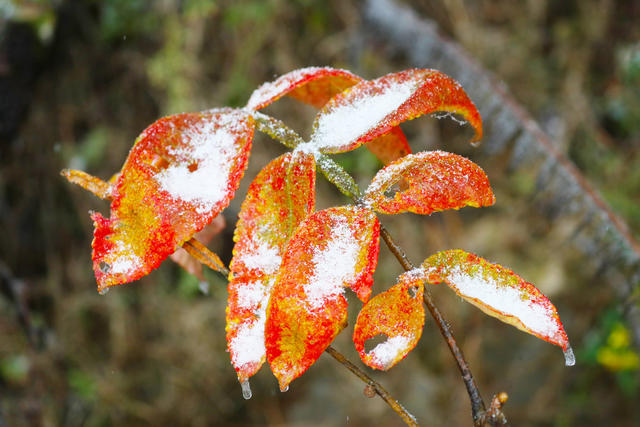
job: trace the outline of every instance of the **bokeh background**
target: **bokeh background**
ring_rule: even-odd
[[[71,0],[50,1],[0,0],[0,425],[67,426],[152,425],[401,425],[400,419],[380,399],[363,396],[363,384],[326,354],[284,394],[266,367],[252,379],[253,398],[244,401],[226,350],[224,323],[227,292],[225,282],[217,273],[205,272],[211,292],[201,293],[197,280],[169,261],[143,279],[98,296],[91,269],[90,248],[93,229],[87,211],[109,212],[107,203],[68,183],[58,173],[63,167],[77,168],[106,179],[121,167],[135,138],[145,127],[163,115],[222,106],[242,106],[257,86],[291,70],[312,65],[342,66],[368,79],[412,66],[410,56],[384,41],[384,33],[364,17],[368,2],[345,1]],[[486,170],[498,198],[495,207],[448,212],[422,217],[408,214],[381,219],[415,263],[438,250],[459,247],[513,268],[549,296],[557,306],[578,358],[577,366],[565,368],[560,349],[483,315],[442,286],[432,288],[435,299],[449,321],[487,402],[493,394],[505,390],[511,397],[504,410],[512,425],[604,425],[637,426],[640,421],[639,357],[624,310],[636,300],[622,300],[605,273],[608,261],[596,246],[588,255],[575,249],[573,228],[562,215],[549,215],[547,199],[558,198],[536,186],[534,166],[505,167],[505,155],[494,157],[467,144],[471,131],[451,120],[422,117],[403,126],[415,151],[440,148],[469,156]],[[490,73],[543,128],[559,152],[566,154],[637,238],[640,228],[640,4],[634,0],[508,1],[426,0],[403,3],[455,42],[481,67],[473,73]],[[456,367],[432,320],[428,318],[419,347],[388,373],[370,372],[425,425],[471,425],[470,405]],[[285,149],[262,134],[256,138],[248,170],[235,200],[223,213],[227,226],[208,246],[229,262],[234,225],[245,188],[262,166]],[[315,111],[285,98],[266,110],[307,136]],[[335,157],[364,187],[381,165],[365,149]],[[375,279],[376,294],[391,286],[401,269],[383,246]],[[319,176],[317,209],[348,202]],[[339,336],[334,346],[359,364],[351,339],[352,325]],[[350,325],[362,304],[351,297]]]

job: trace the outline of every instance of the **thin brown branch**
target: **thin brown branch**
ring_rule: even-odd
[[[343,355],[331,346],[329,346],[325,351],[349,370],[375,391],[375,393],[381,397],[403,420],[408,426],[419,426],[414,416],[409,413],[403,406],[386,391],[386,389],[351,362]]]
[[[458,366],[471,401],[472,416],[475,424],[484,417],[486,408],[470,369],[461,350],[458,346],[450,327],[437,307],[434,302],[429,291],[425,289],[423,300],[428,309],[435,321],[451,352]],[[381,236],[398,261],[407,272],[415,268],[414,264],[409,260],[404,252],[395,242],[387,230],[381,226]]]

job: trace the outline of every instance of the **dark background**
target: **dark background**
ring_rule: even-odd
[[[284,394],[266,367],[252,379],[253,399],[244,401],[225,347],[226,282],[213,272],[205,272],[212,286],[209,296],[198,291],[198,281],[168,261],[144,279],[98,296],[91,269],[89,209],[108,213],[107,203],[68,183],[58,173],[63,167],[79,168],[107,180],[121,166],[137,134],[162,115],[222,106],[242,106],[257,86],[293,69],[313,65],[344,67],[368,79],[411,66],[405,55],[372,39],[359,2],[188,0],[33,1],[5,0],[0,9],[0,425],[401,425],[401,421],[381,400],[365,398],[362,383],[325,355]],[[598,250],[588,257],[573,249],[561,215],[550,220],[540,208],[545,196],[530,196],[534,183],[525,166],[505,173],[498,160],[478,154],[465,143],[472,132],[450,120],[420,119],[403,126],[415,151],[439,148],[468,155],[486,169],[498,199],[494,207],[478,210],[470,208],[423,217],[408,214],[381,219],[416,263],[437,250],[459,247],[508,266],[539,287],[556,304],[578,358],[576,367],[565,368],[560,349],[490,318],[444,288],[433,287],[434,297],[450,322],[486,400],[501,390],[511,395],[505,411],[512,425],[636,425],[640,422],[638,356],[616,292],[599,269]],[[640,229],[640,8],[638,1],[489,1],[437,0],[408,3],[419,15],[437,22],[440,32],[460,43],[470,56],[505,83],[518,103],[523,105],[637,236]],[[470,405],[457,369],[430,317],[417,349],[388,373],[370,372],[425,425],[471,425]],[[284,149],[264,135],[257,137],[242,188],[224,215],[228,227],[209,246],[229,262],[233,230],[240,202],[253,175]],[[285,99],[266,110],[307,135],[314,111]],[[335,157],[365,186],[380,165],[365,149]],[[401,269],[383,247],[373,292],[388,289]],[[319,176],[317,209],[347,202]],[[351,326],[341,334],[334,345],[355,362],[358,358],[350,342]],[[351,297],[350,325],[361,303]]]

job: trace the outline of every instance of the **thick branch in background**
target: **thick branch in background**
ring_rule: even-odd
[[[624,315],[633,333],[635,344],[640,349],[640,246],[630,233],[626,224],[612,211],[579,171],[556,146],[527,112],[512,99],[501,82],[463,51],[461,47],[438,34],[436,22],[418,17],[411,9],[401,6],[390,0],[368,0],[362,10],[365,24],[360,28],[365,35],[404,54],[411,66],[435,68],[455,78],[465,89],[481,113],[484,125],[483,152],[491,155],[510,154],[509,171],[525,168],[536,172],[535,192],[544,207],[543,213],[551,220],[562,217],[572,219],[571,243],[584,255],[586,264],[597,263],[597,271],[615,291],[620,300]]]

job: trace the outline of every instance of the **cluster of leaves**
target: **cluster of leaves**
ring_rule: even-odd
[[[372,368],[387,370],[404,358],[417,344],[426,318],[423,303],[424,283],[445,283],[460,296],[492,316],[563,348],[569,365],[573,363],[571,349],[554,305],[536,288],[511,271],[462,250],[448,250],[431,256],[418,268],[402,274],[394,286],[370,299],[379,250],[380,226],[376,215],[409,212],[424,214],[467,206],[479,207],[493,204],[495,199],[487,178],[480,167],[459,155],[438,151],[412,154],[399,123],[440,110],[459,115],[475,128],[475,141],[483,136],[480,115],[461,87],[449,77],[435,70],[411,69],[367,81],[347,71],[329,68],[298,69],[256,89],[243,109],[220,109],[169,116],[156,121],[138,137],[123,167],[108,183],[79,171],[62,171],[68,179],[111,201],[110,219],[94,212],[93,264],[99,291],[143,277],[181,247],[214,269],[228,275],[227,338],[231,361],[248,397],[248,380],[267,360],[282,389],[307,370],[347,324],[347,302],[343,291],[349,287],[365,304],[358,317],[352,338],[363,362]],[[241,208],[234,236],[235,245],[229,269],[192,236],[213,221],[234,195],[246,167],[256,127],[293,149],[266,165],[251,184]],[[278,121],[257,111],[286,95],[319,108],[310,138],[307,142]],[[364,144],[385,164],[362,194],[351,177],[327,156],[352,150]],[[356,204],[314,211],[316,168],[343,192],[355,198]],[[387,338],[367,352],[365,342],[382,334]]]

